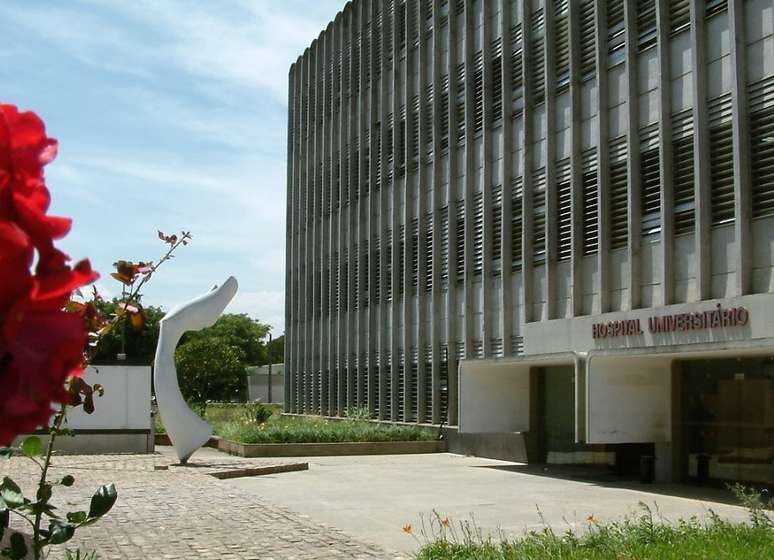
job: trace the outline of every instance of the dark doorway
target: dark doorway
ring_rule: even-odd
[[[698,483],[721,484],[737,481],[762,486],[774,487],[774,357],[761,358],[694,360],[680,362],[679,468],[682,478]]]

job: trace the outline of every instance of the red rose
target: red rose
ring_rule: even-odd
[[[68,377],[82,374],[83,351],[87,341],[86,326],[82,314],[64,312],[64,308],[73,290],[94,281],[98,276],[87,261],[81,261],[72,268],[68,265],[69,257],[54,247],[54,240],[63,237],[70,229],[70,219],[46,215],[51,198],[44,182],[43,166],[56,157],[57,142],[46,136],[43,122],[33,113],[19,113],[15,106],[0,104],[0,269],[2,273],[0,280],[0,445],[6,445],[18,434],[47,424],[52,413],[52,402],[67,402],[65,382]],[[35,273],[29,270],[37,256]]]

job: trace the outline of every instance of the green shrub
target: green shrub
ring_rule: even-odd
[[[218,423],[214,426],[216,434],[230,440],[248,444],[269,443],[323,443],[346,442],[419,441],[434,440],[434,433],[414,427],[371,423],[362,421],[339,421],[320,418],[273,416],[262,424],[234,420]]]
[[[414,537],[421,546],[416,560],[554,560],[615,560],[619,559],[656,560],[727,560],[769,558],[774,547],[774,526],[764,523],[756,525],[728,522],[711,512],[709,521],[703,523],[696,518],[669,523],[661,519],[654,519],[651,510],[641,502],[643,513],[638,517],[631,517],[619,522],[601,524],[592,515],[587,518],[588,529],[580,534],[570,531],[558,533],[547,527],[539,531],[530,531],[520,538],[512,540],[486,538],[471,522],[453,523],[437,514],[420,528],[417,535],[409,525],[403,530]],[[751,511],[751,520],[761,513]]]

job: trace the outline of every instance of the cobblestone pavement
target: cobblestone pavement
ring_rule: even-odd
[[[54,459],[50,479],[54,480],[70,473],[77,479],[72,488],[56,487],[53,503],[65,511],[88,510],[90,496],[99,485],[114,482],[118,490],[119,498],[112,511],[94,526],[81,529],[67,546],[98,551],[100,560],[142,560],[203,559],[234,560],[329,559],[395,559],[404,557],[349,536],[335,528],[319,524],[304,516],[244,494],[228,480],[219,480],[205,473],[211,469],[162,468],[171,464],[170,457],[161,455],[101,455],[97,456],[61,456]],[[37,468],[31,461],[21,458],[0,461],[0,476],[11,475],[29,495],[38,474]],[[282,461],[243,460],[222,456],[213,461],[230,468],[234,465],[279,465]],[[63,558],[63,547],[56,547],[51,559]],[[17,518],[11,525],[18,530],[22,528]]]

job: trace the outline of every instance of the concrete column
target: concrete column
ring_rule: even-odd
[[[707,100],[706,33],[705,28],[704,3],[697,0],[692,0],[690,9],[691,62],[693,93],[694,152],[695,216],[695,246],[697,297],[699,301],[709,299],[711,294],[711,237],[710,152]]]
[[[441,376],[440,363],[442,359],[440,342],[445,326],[440,319],[443,304],[441,284],[441,229],[440,212],[444,202],[441,187],[443,169],[441,163],[442,159],[440,139],[440,122],[445,116],[440,116],[441,100],[441,63],[440,52],[442,44],[439,13],[440,0],[430,0],[432,4],[432,66],[430,70],[433,90],[432,121],[431,129],[425,132],[431,140],[433,157],[430,181],[433,189],[432,200],[433,221],[432,252],[431,331],[431,341],[432,353],[431,360],[432,416],[424,419],[438,425],[441,421]],[[424,150],[424,143],[420,150]],[[420,123],[425,122],[420,118]]]
[[[458,16],[450,3],[448,20],[449,48],[447,52],[448,62],[447,66],[448,70],[449,93],[448,114],[443,117],[448,119],[448,157],[449,179],[446,193],[448,202],[449,275],[449,285],[446,297],[447,319],[447,336],[448,358],[447,365],[449,376],[447,391],[448,397],[448,423],[455,426],[457,422],[457,376],[458,362],[455,349],[457,338],[457,324],[456,301],[459,288],[455,271],[457,259],[465,257],[458,254],[456,244],[456,234],[457,218],[456,209],[458,185],[456,176],[457,160],[457,153],[455,136],[457,127],[456,102],[458,87],[455,74],[457,61],[454,55],[457,40],[456,25],[456,18],[465,16]]]
[[[297,63],[293,63],[290,68],[288,78],[288,126],[287,165],[286,240],[286,260],[285,289],[286,293],[285,308],[285,335],[284,362],[288,373],[284,385],[283,408],[284,412],[290,412],[291,381],[294,370],[294,356],[291,346],[295,343],[294,322],[294,315],[290,308],[296,297],[293,290],[295,269],[294,224],[296,215],[295,210],[294,174],[296,153],[295,148],[297,130],[295,124],[298,109],[297,104],[296,79]]]
[[[571,228],[571,304],[571,317],[582,315],[584,290],[582,270],[583,256],[583,219],[584,207],[582,183],[582,166],[581,149],[582,143],[581,92],[580,41],[580,23],[579,2],[569,1],[568,7],[569,56],[570,134]]]
[[[418,61],[416,68],[409,64],[409,73],[415,76],[417,87],[408,97],[412,100],[411,112],[407,112],[407,175],[414,170],[418,178],[416,191],[418,195],[417,206],[418,230],[418,272],[417,307],[415,311],[418,317],[417,348],[418,355],[417,392],[417,422],[425,422],[428,415],[426,397],[431,372],[426,369],[428,340],[432,340],[432,331],[427,333],[424,327],[427,320],[426,303],[429,299],[427,288],[427,257],[425,249],[427,245],[429,223],[427,219],[427,213],[433,209],[427,203],[428,197],[427,192],[434,186],[428,183],[428,175],[425,163],[427,158],[423,157],[429,132],[424,124],[427,90],[426,84],[428,75],[432,77],[432,68],[426,66],[428,43],[424,31],[427,0],[421,0],[414,5],[407,3],[407,9],[415,10],[414,19],[416,23],[412,32],[419,35],[410,36],[407,30],[407,61],[414,42],[418,41],[417,53]],[[414,94],[418,95],[418,120],[413,123]],[[418,146],[413,145],[413,126],[418,127]],[[418,154],[418,161],[414,162],[414,153]],[[411,21],[407,16],[407,22]]]
[[[593,290],[599,295],[598,303],[592,310],[592,314],[604,313],[610,310],[610,253],[611,241],[609,217],[610,213],[610,186],[608,132],[609,128],[607,63],[608,55],[608,45],[607,14],[605,2],[596,2],[595,7],[596,53],[597,113],[597,129],[596,140],[597,144],[598,194],[598,233],[597,276]]]
[[[493,106],[492,55],[491,51],[493,31],[491,24],[491,3],[483,2],[482,54],[483,72],[482,80],[483,84],[483,119],[482,142],[483,146],[482,165],[482,189],[483,223],[482,272],[481,279],[483,292],[482,303],[482,320],[483,328],[480,334],[482,344],[483,356],[488,359],[494,355],[491,345],[494,330],[492,313],[493,285],[495,281],[492,250],[493,243],[492,204],[494,189],[492,182],[492,118]]]
[[[736,245],[735,258],[736,284],[736,296],[742,296],[752,292],[752,220],[751,195],[752,191],[751,160],[751,137],[749,107],[747,91],[747,79],[745,50],[744,3],[740,0],[728,0],[732,74],[731,77],[734,187],[735,221],[734,221]]]
[[[337,295],[334,291],[334,286],[338,289],[337,283],[333,280],[337,277],[338,260],[334,258],[338,251],[338,240],[339,232],[338,221],[341,215],[338,201],[340,197],[335,195],[340,185],[336,172],[337,164],[336,157],[341,158],[341,122],[342,114],[345,110],[346,98],[342,98],[338,111],[336,111],[337,99],[341,89],[341,80],[336,80],[335,69],[339,52],[343,51],[343,38],[347,24],[347,20],[351,18],[352,10],[345,9],[342,16],[337,16],[329,39],[330,45],[327,61],[331,64],[332,70],[330,124],[327,131],[329,145],[326,156],[329,160],[329,186],[328,193],[330,200],[326,205],[331,208],[327,228],[327,259],[329,270],[327,277],[328,318],[326,328],[327,369],[328,369],[326,398],[328,415],[335,415],[339,413],[338,400],[338,381],[334,382],[334,376],[338,380],[339,364],[337,328],[338,323],[337,318],[338,312],[333,308]],[[342,58],[341,77],[346,72]],[[339,176],[343,170],[339,166]]]
[[[641,176],[639,126],[638,58],[637,7],[637,0],[625,0],[624,9],[626,44],[627,111],[628,123],[626,138],[627,142],[628,221],[628,248],[629,276],[628,282],[629,302],[629,309],[639,308],[641,299],[641,251],[642,245]]]
[[[534,320],[533,299],[534,256],[533,251],[533,170],[533,125],[534,111],[532,95],[531,71],[532,65],[531,40],[531,0],[521,0],[523,41],[522,58],[524,99],[523,120],[523,145],[522,156],[523,192],[522,207],[523,211],[522,224],[522,308],[525,324]]]
[[[546,3],[544,10],[544,81],[545,87],[544,102],[546,118],[546,158],[545,215],[546,239],[545,243],[546,253],[544,272],[546,280],[546,315],[548,319],[556,318],[558,242],[558,194],[556,174],[556,90],[555,67],[555,9],[552,3]]]
[[[513,301],[512,244],[512,191],[511,163],[512,151],[513,109],[511,63],[511,23],[512,17],[510,0],[501,0],[501,25],[500,32],[502,39],[502,98],[503,112],[502,123],[502,157],[500,165],[500,175],[502,179],[502,213],[501,270],[502,286],[499,304],[501,309],[500,318],[501,323],[500,328],[503,341],[503,353],[505,357],[510,356],[512,347],[511,340],[514,332],[512,314]]]
[[[465,135],[464,160],[463,164],[464,174],[463,196],[465,203],[464,258],[464,334],[465,358],[470,359],[474,357],[473,348],[473,341],[475,337],[473,317],[475,310],[472,304],[475,277],[473,273],[474,219],[475,215],[473,185],[475,146],[474,119],[474,95],[473,86],[475,69],[474,56],[474,2],[466,1],[464,15],[465,20],[464,31],[465,39],[463,44],[464,48],[465,84],[464,98],[465,110]]]
[[[335,243],[339,258],[335,261],[336,269],[334,273],[338,279],[334,296],[338,304],[336,311],[336,328],[333,342],[336,359],[336,376],[335,399],[331,401],[331,407],[336,406],[336,412],[340,417],[347,408],[347,357],[344,349],[346,344],[344,333],[344,303],[341,297],[343,293],[342,286],[345,281],[342,274],[344,270],[344,254],[347,224],[345,214],[346,203],[344,185],[348,183],[347,168],[347,151],[352,143],[349,134],[349,123],[351,106],[351,100],[355,98],[355,85],[352,81],[352,56],[355,47],[353,30],[354,8],[350,4],[344,7],[342,19],[339,29],[339,47],[342,51],[342,66],[339,75],[339,89],[342,93],[339,109],[338,134],[339,162],[338,207],[336,215],[336,232]],[[349,82],[349,92],[344,86]]]
[[[315,43],[305,52],[304,71],[306,78],[307,101],[306,122],[307,133],[304,154],[304,165],[305,171],[303,175],[304,207],[304,216],[305,230],[303,242],[303,300],[299,302],[303,324],[303,367],[300,391],[299,395],[301,399],[300,412],[310,412],[310,400],[309,381],[312,364],[312,350],[311,346],[312,330],[313,293],[310,281],[312,274],[311,265],[313,257],[313,222],[314,218],[313,209],[313,170],[314,126],[312,120],[314,112],[314,87],[312,81],[313,54]]]
[[[660,177],[661,191],[660,195],[661,227],[661,274],[659,280],[661,285],[663,305],[670,305],[674,300],[674,191],[673,146],[671,124],[672,111],[670,82],[670,35],[669,4],[667,0],[656,0],[656,6],[659,83],[658,89],[660,113],[662,117],[659,121],[659,139]]]
[[[361,189],[363,185],[371,185],[365,163],[366,128],[372,126],[371,122],[365,77],[367,69],[372,67],[371,61],[364,56],[367,34],[368,7],[366,0],[357,3],[357,21],[352,23],[359,31],[359,66],[358,70],[359,88],[359,95],[353,102],[348,124],[348,134],[350,163],[349,168],[350,177],[348,193],[350,197],[354,189]],[[347,406],[367,407],[369,411],[373,410],[369,393],[372,382],[368,370],[364,376],[361,372],[362,366],[353,358],[348,339],[345,353],[347,368]],[[373,221],[375,202],[375,197],[369,194],[369,238],[372,237],[375,225]],[[351,232],[347,231],[349,253],[354,242]],[[357,395],[353,399],[353,387],[356,387]],[[353,204],[347,206],[349,215]],[[351,328],[352,321],[348,319],[348,327]],[[351,311],[348,310],[347,317],[351,317]],[[347,267],[350,275],[352,267]],[[348,217],[347,224],[351,223]]]
[[[400,204],[400,193],[399,186],[396,180],[397,143],[400,102],[400,96],[397,88],[398,82],[399,49],[398,44],[397,25],[398,21],[396,16],[397,6],[393,3],[392,12],[384,15],[383,22],[391,17],[392,24],[390,28],[392,38],[390,42],[392,46],[392,66],[387,68],[390,72],[388,78],[391,84],[393,104],[389,109],[393,116],[392,120],[393,132],[392,137],[393,145],[391,149],[393,157],[392,179],[388,180],[386,157],[383,160],[382,188],[391,188],[393,200],[393,260],[394,290],[397,297],[400,279],[398,274],[401,260],[405,265],[406,254],[401,254],[399,240],[401,219],[405,227],[405,210],[401,215]],[[404,289],[402,307],[394,299],[392,307],[393,326],[392,341],[392,356],[390,392],[389,400],[391,405],[389,419],[394,420],[402,420],[397,416],[399,400],[398,388],[401,374],[399,368],[400,363],[399,352],[404,341],[399,330],[400,318],[405,309],[408,287],[405,280],[406,276],[404,267],[403,281]],[[408,231],[404,226],[404,249],[407,245]],[[404,332],[408,327],[403,313]],[[391,54],[385,51],[384,55],[385,59]],[[383,127],[388,123],[383,120]]]

